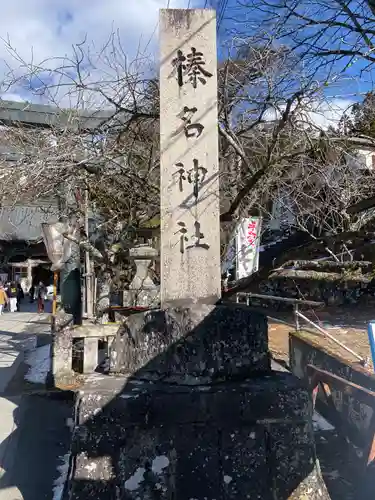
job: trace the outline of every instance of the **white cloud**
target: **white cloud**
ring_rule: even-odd
[[[79,43],[85,39],[93,54],[101,49],[108,40],[110,34],[118,30],[123,48],[130,60],[134,57],[139,48],[146,49],[150,56],[148,67],[152,65],[153,56],[157,56],[158,31],[157,26],[159,8],[167,7],[169,0],[13,0],[2,5],[0,20],[0,33],[4,39],[8,40],[19,56],[19,60],[7,48],[7,44],[0,41],[0,82],[8,79],[4,76],[12,70],[18,76],[23,75],[22,61],[38,63],[53,58],[72,55],[72,45]],[[345,99],[324,99],[309,102],[303,119],[325,129],[330,125],[336,125],[344,112],[353,102]],[[0,85],[0,94],[5,99],[18,101],[25,100],[46,102],[46,96],[37,98],[25,86],[25,82],[20,82],[9,89]],[[177,8],[198,7],[204,5],[204,0],[170,0],[168,6]],[[102,78],[108,68],[103,65],[103,61],[94,61],[95,67],[90,74],[91,81]],[[77,96],[67,99],[65,88],[58,91],[58,101],[64,105],[74,101]],[[269,119],[273,118],[276,113],[270,112]],[[43,64],[46,66],[56,64],[51,62]],[[57,74],[53,83],[58,84]],[[121,63],[117,69],[121,72]],[[48,80],[50,74],[43,77]]]
[[[22,74],[21,61],[39,63],[48,59],[72,55],[72,45],[82,42],[86,38],[88,44],[98,50],[107,42],[111,33],[118,30],[124,50],[130,59],[136,54],[138,47],[147,48],[151,53],[155,53],[158,33],[157,26],[159,8],[167,7],[168,0],[53,0],[15,0],[11,2],[5,2],[1,9],[0,24],[0,32],[3,38],[8,40],[19,56],[19,61],[7,48],[5,43],[0,43],[0,74],[5,74],[10,70],[15,71],[18,76]],[[30,94],[19,86],[5,91],[4,98],[20,99],[30,98]],[[189,4],[189,0],[170,0],[168,6],[186,8]],[[200,7],[200,0],[190,1],[190,7]]]
[[[338,98],[334,98],[324,97],[326,98],[314,99],[310,99],[307,101],[300,103],[297,115],[302,127],[307,127],[310,125],[322,130],[327,130],[330,126],[336,128],[338,125],[344,113],[349,111],[354,102],[353,100]],[[274,120],[280,115],[275,109],[270,109],[266,115],[266,119],[270,121]],[[285,108],[281,105],[281,109]]]
[[[328,129],[328,126],[337,127],[344,113],[350,109],[354,102],[351,100],[339,98],[327,98],[320,101],[312,102],[305,113],[306,121],[311,122],[320,128],[324,130]]]

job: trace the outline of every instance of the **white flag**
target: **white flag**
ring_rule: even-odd
[[[249,276],[258,270],[259,262],[259,251],[261,227],[261,217],[249,217],[251,218],[242,219],[237,229],[236,247],[237,255],[237,280]]]

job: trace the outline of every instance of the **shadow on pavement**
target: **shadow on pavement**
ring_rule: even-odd
[[[48,340],[50,324],[47,315],[40,316],[36,314],[36,304],[25,303],[20,312],[10,313],[6,312],[0,320],[0,341],[0,500],[52,500],[54,483],[58,476],[58,467],[61,462],[61,457],[69,452],[71,439],[71,428],[66,425],[73,416],[73,398],[71,393],[53,394],[53,397],[26,394],[22,394],[22,382],[16,381],[14,385],[18,390],[12,390],[12,394],[21,394],[14,396],[9,394],[9,388],[13,381],[16,372],[23,360],[22,352],[35,347],[35,339],[40,336],[45,344]]]
[[[0,466],[3,470],[3,474],[0,478],[0,500],[52,500],[54,483],[58,476],[57,470],[62,456],[68,453],[70,448],[71,430],[67,425],[68,419],[72,418],[73,401],[49,398],[31,395],[9,398],[9,402],[17,406],[13,412],[14,430],[0,445]]]

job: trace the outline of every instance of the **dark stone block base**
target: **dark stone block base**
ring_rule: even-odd
[[[89,498],[104,500],[196,500],[253,499],[272,500],[301,499],[318,500],[329,499],[316,460],[311,419],[311,403],[307,392],[295,377],[287,373],[272,372],[268,375],[241,381],[192,386],[163,383],[143,382],[139,379],[111,378],[101,382],[100,389],[81,393],[77,406],[77,426],[74,439],[75,467],[70,486],[70,499],[83,500]]]
[[[161,310],[154,310],[133,315],[129,317],[112,345],[111,365],[110,370],[114,373],[137,373],[137,375],[154,379],[169,377],[203,377],[207,382],[232,377],[247,377],[251,373],[258,374],[270,371],[270,357],[268,347],[268,330],[267,317],[262,314],[252,311],[245,305],[234,304],[230,305],[221,305],[193,304],[188,307],[173,307]]]

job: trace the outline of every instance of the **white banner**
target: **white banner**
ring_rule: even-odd
[[[236,246],[237,254],[237,280],[249,276],[258,270],[259,262],[259,250],[261,230],[261,217],[249,217],[251,218],[242,219],[237,228]]]

